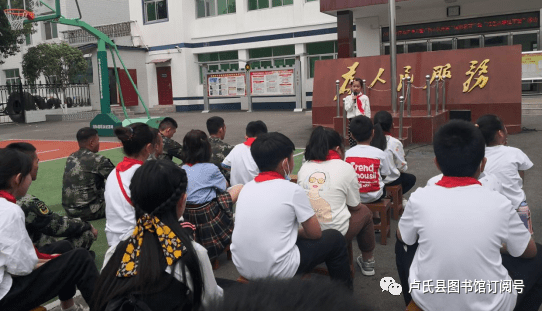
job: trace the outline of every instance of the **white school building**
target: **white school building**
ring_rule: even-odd
[[[107,34],[119,47],[123,60],[135,78],[139,91],[148,107],[173,105],[176,111],[200,111],[204,108],[201,66],[207,66],[210,70],[225,69],[243,69],[248,61],[254,67],[293,65],[295,56],[301,56],[302,104],[303,109],[311,109],[313,89],[314,64],[317,60],[335,58],[338,52],[336,11],[321,12],[321,1],[317,0],[79,0],[83,20]],[[402,53],[521,44],[523,51],[541,51],[541,1],[537,0],[411,0],[396,2],[397,27],[404,27],[406,36],[397,42],[397,53]],[[96,52],[96,40],[84,31],[68,26],[47,22],[36,23],[36,32],[27,38],[19,54],[3,60],[4,64],[0,65],[0,85],[17,82],[22,75],[21,60],[28,48],[44,42],[65,42],[81,50],[90,63],[85,79],[91,84],[91,97],[93,110],[100,110]],[[384,29],[389,25],[387,0],[356,0],[364,5],[353,9],[355,57],[388,54],[389,48]],[[253,97],[254,109],[295,109],[295,96],[275,96],[271,97]],[[233,97],[211,99],[211,109],[240,110],[242,99]],[[454,34],[445,31],[441,36],[439,28],[426,37],[419,35],[409,36],[409,32],[416,33],[416,29],[442,23],[460,29]],[[79,17],[74,0],[61,0],[62,14],[68,18]],[[112,60],[109,56],[111,101],[113,106],[119,103]],[[137,97],[124,93],[126,103],[137,112],[144,112],[143,107]],[[495,23],[495,27],[481,31],[476,29],[478,18],[483,22]],[[525,84],[524,92],[535,88],[533,84]],[[509,21],[520,20],[519,25],[511,25]],[[121,85],[129,82],[121,76]]]

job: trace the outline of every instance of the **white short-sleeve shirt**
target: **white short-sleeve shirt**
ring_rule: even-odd
[[[273,277],[280,278],[290,278],[294,276],[300,264],[300,253],[296,244],[299,224],[305,222],[315,214],[304,191],[300,186],[283,179],[276,179],[268,181],[260,182],[251,181],[245,185],[239,195],[236,207],[236,215],[231,247],[233,261],[239,273],[249,280],[259,278]]]
[[[245,184],[252,180],[259,174],[259,170],[257,165],[254,160],[251,154],[250,147],[242,143],[237,145],[236,145],[223,161],[222,163],[230,168],[231,172],[230,175],[230,179],[231,185]]]
[[[485,166],[485,171],[494,175],[499,179],[503,186],[504,190],[504,194],[512,203],[515,208],[519,207],[521,202],[526,200],[525,194],[522,188],[523,186],[523,182],[518,172],[520,170],[526,170],[531,168],[533,164],[525,153],[517,148],[501,145],[489,147],[485,147],[485,157],[487,158],[487,162]]]
[[[388,158],[388,162],[390,166],[390,174],[384,178],[384,183],[386,184],[390,183],[396,180],[400,177],[400,173],[406,171],[408,167],[405,158],[405,153],[403,148],[403,144],[397,139],[389,135],[386,135],[387,146],[385,152]]]
[[[357,175],[352,166],[342,160],[335,159],[321,162],[310,161],[304,163],[298,173],[298,184],[305,189],[309,200],[319,221],[322,230],[333,229],[340,231],[344,236],[349,228],[349,222],[351,215],[347,206],[355,207],[360,203],[360,199]]]
[[[412,287],[411,294],[416,304],[424,310],[512,310],[516,303],[517,292],[508,293],[498,290],[497,294],[477,293],[473,291],[466,294],[464,289],[460,288],[460,293],[423,293],[423,281],[433,280],[434,290],[438,280],[448,285],[449,281],[460,281],[460,286],[465,280],[501,281],[511,280],[508,272],[502,264],[500,250],[502,243],[506,243],[509,253],[516,258],[523,254],[531,238],[530,234],[506,197],[479,185],[449,188],[434,185],[417,189],[411,196],[399,223],[399,228],[403,241],[410,246],[418,240],[419,245],[409,272],[409,285],[420,283],[420,290]]]
[[[128,202],[122,193],[115,170],[108,177],[106,182],[104,195],[106,204],[106,225],[105,229],[107,241],[109,246],[113,246],[118,244],[122,235],[132,231],[136,225],[135,211],[133,206]],[[131,197],[130,186],[131,180],[135,172],[141,165],[136,164],[124,172],[119,172],[124,190],[129,198]]]
[[[377,148],[367,145],[357,145],[347,151],[345,155],[345,161],[351,165],[354,168],[358,178],[361,203],[368,203],[376,201],[382,196],[384,187],[383,176],[387,176],[391,174],[387,156],[385,152]]]
[[[25,227],[25,216],[23,210],[17,205],[9,201],[4,198],[0,198],[0,297],[0,301],[8,293],[12,286],[12,275],[19,276],[25,276],[31,273],[38,262],[37,256],[32,242]]]

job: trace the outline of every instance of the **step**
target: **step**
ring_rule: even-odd
[[[542,115],[542,109],[540,108],[536,109],[522,109],[522,115],[533,115],[537,116],[538,115]]]
[[[46,121],[62,121],[83,120],[91,120],[99,114],[102,113],[99,111],[83,111],[85,112],[81,112],[66,114],[60,114],[46,115]]]
[[[526,103],[522,104],[522,109],[540,109],[541,111],[542,107],[542,104],[540,103]]]

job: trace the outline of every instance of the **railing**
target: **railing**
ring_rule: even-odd
[[[10,119],[16,122],[25,122],[24,111],[64,108],[91,106],[90,89],[89,84],[71,84],[63,86],[59,84],[44,84],[24,85],[21,84],[17,85],[0,85],[0,117],[0,123],[10,122],[3,116],[9,116]]]
[[[109,24],[110,25],[96,26],[95,28],[105,34],[111,38],[131,36],[131,22],[121,22],[123,23]],[[96,37],[92,35],[85,30],[81,29],[71,30],[62,32],[64,35],[64,39],[68,41],[69,44],[84,43],[91,43],[97,41]]]

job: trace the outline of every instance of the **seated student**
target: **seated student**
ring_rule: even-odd
[[[175,157],[181,160],[181,152],[182,148],[181,144],[176,141],[172,139],[177,130],[178,126],[177,122],[173,118],[167,117],[160,122],[158,129],[161,135],[163,142],[163,154],[158,159],[167,159],[171,160]]]
[[[250,150],[252,144],[258,136],[268,132],[267,127],[264,122],[259,120],[249,122],[246,128],[246,142],[236,145],[233,149],[226,157],[222,163],[221,166],[227,170],[230,170],[230,179],[231,185],[245,184],[254,179],[255,176],[259,173],[257,165],[254,160]]]
[[[414,302],[424,310],[511,310],[518,307],[537,309],[541,304],[541,253],[517,214],[505,196],[483,187],[477,179],[486,163],[484,138],[479,130],[469,122],[454,120],[441,127],[434,136],[435,165],[443,172],[443,177],[437,184],[417,189],[411,196],[399,223],[397,239],[409,245],[419,242],[409,273],[409,284],[404,291],[410,290]],[[419,285],[428,280],[443,282],[446,288],[452,282],[459,281],[457,294],[447,291],[430,293]],[[510,291],[503,291],[503,283],[518,279],[523,280],[524,290],[518,293],[514,286]],[[462,289],[467,280],[473,291]],[[513,259],[519,257],[529,259]]]
[[[182,227],[178,220],[182,219],[187,197],[187,176],[184,170],[167,160],[150,160],[135,170],[130,187],[131,195],[138,224],[132,233],[126,233],[117,244],[112,245],[107,251],[103,269],[97,283],[91,306],[92,310],[126,310],[131,305],[140,304],[138,309],[147,310],[197,310],[213,300],[222,297],[223,292],[215,280],[206,249],[192,240],[190,230]]]
[[[25,214],[25,224],[27,232],[33,243],[37,247],[40,252],[51,254],[62,253],[77,248],[82,248],[89,249],[97,237],[98,233],[96,229],[89,223],[79,219],[60,215],[51,211],[44,202],[29,194],[17,199],[17,205],[19,205]],[[39,167],[39,161],[36,149],[32,144],[24,142],[10,143],[6,148],[13,149],[26,154],[31,157],[33,164],[31,173],[32,181],[36,181]],[[60,240],[61,237],[66,239]]]
[[[299,186],[286,180],[294,167],[293,152],[295,148],[291,140],[282,134],[274,132],[260,135],[251,146],[251,153],[261,172],[256,178],[245,185],[239,196],[236,211],[236,225],[233,232],[231,249],[233,262],[241,275],[250,280],[269,277],[285,279],[291,278],[295,275],[309,272],[317,265],[325,261],[331,278],[352,289],[352,282],[347,254],[346,241],[339,231],[331,229],[322,231],[317,218],[304,190]]]
[[[209,135],[209,141],[211,145],[212,154],[210,162],[214,164],[219,168],[221,172],[225,177],[228,182],[230,181],[230,172],[222,167],[221,164],[224,160],[227,155],[231,152],[234,147],[228,144],[223,141],[225,136],[226,130],[226,126],[223,118],[216,116],[209,118],[206,123],[207,128]]]
[[[408,167],[405,158],[405,154],[402,142],[393,137],[390,132],[393,126],[393,119],[391,114],[386,111],[378,111],[374,117],[374,125],[379,124],[385,135],[386,141],[386,149],[385,151],[388,157],[388,162],[391,166],[389,175],[385,177],[384,181],[385,185],[390,186],[401,184],[403,194],[409,192],[416,182],[416,178],[413,174],[405,173]]]
[[[356,237],[358,246],[362,253],[357,259],[363,275],[370,276],[375,274],[375,261],[373,257],[373,251],[375,247],[375,239],[374,226],[372,220],[372,212],[364,205],[360,203],[360,196],[357,175],[352,166],[343,161],[345,150],[341,136],[335,130],[319,126],[314,129],[305,150],[305,157],[306,161],[298,172],[298,184],[305,189],[310,202],[316,214],[322,230],[333,229],[340,231],[345,237],[349,241]]]
[[[211,147],[206,135],[202,130],[190,130],[183,139],[182,159],[184,163],[182,167],[187,173],[189,183],[187,190],[187,207],[184,214],[184,219],[196,226],[195,240],[207,249],[209,258],[213,260],[220,255],[231,242],[231,236],[234,225],[232,212],[233,206],[243,185],[234,186],[227,191],[227,183],[225,178],[214,164],[210,163]]]
[[[80,149],[70,155],[67,159],[63,177],[62,200],[62,205],[65,210],[67,215],[74,218],[80,218],[85,221],[100,219],[105,217],[105,204],[104,195],[105,181],[114,168],[113,164],[107,157],[98,154],[100,142],[97,130],[88,127],[79,130],[76,136]]]
[[[511,202],[514,208],[518,212],[529,231],[533,234],[532,223],[530,216],[530,211],[526,199],[526,195],[522,188],[524,177],[524,171],[531,168],[533,164],[526,154],[519,149],[514,147],[507,146],[507,131],[502,121],[496,115],[486,115],[481,117],[477,120],[476,124],[484,136],[486,145],[485,154],[487,158],[486,171],[491,174],[494,174],[503,185],[504,194]]]
[[[357,145],[347,151],[345,155],[346,159],[345,161],[353,166],[357,174],[359,186],[360,198],[362,203],[370,203],[378,201],[386,195],[384,191],[384,177],[391,174],[387,156],[383,150],[370,145],[375,136],[382,135],[380,126],[374,127],[370,118],[363,116],[358,116],[353,118],[349,126],[352,137],[356,140]]]
[[[0,310],[29,310],[58,296],[63,310],[84,310],[81,305],[74,305],[73,297],[76,293],[76,285],[86,302],[90,302],[98,272],[90,252],[81,248],[67,252],[61,255],[42,254],[35,249],[29,236],[25,229],[25,216],[23,211],[16,203],[16,197],[24,197],[32,181],[32,162],[29,156],[16,150],[3,148],[0,152],[0,226]]]
[[[116,136],[121,140],[125,156],[123,160],[115,167],[115,171],[110,175],[106,182],[105,198],[106,204],[106,225],[105,230],[109,247],[115,245],[119,242],[121,236],[128,232],[132,231],[136,224],[135,212],[130,197],[130,182],[135,171],[148,159],[149,155],[154,154],[155,152],[153,143],[156,137],[148,125],[141,123],[135,123],[125,127],[117,127],[114,131]]]

